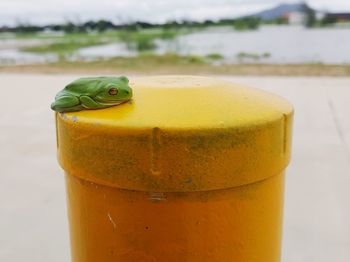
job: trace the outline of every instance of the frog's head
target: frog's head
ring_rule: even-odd
[[[98,92],[94,97],[94,100],[102,104],[115,105],[127,101],[131,99],[133,94],[132,90],[128,84],[129,82],[128,78],[124,76],[120,76],[122,77],[107,77],[102,80],[99,85]]]

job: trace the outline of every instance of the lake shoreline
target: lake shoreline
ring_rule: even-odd
[[[218,65],[195,63],[184,63],[184,61],[180,61],[160,63],[140,60],[132,63],[124,61],[112,62],[108,61],[92,62],[63,62],[47,64],[24,65],[4,66],[0,66],[0,73],[28,73],[65,74],[123,74],[127,75],[134,74],[186,74],[199,74],[222,75],[263,76],[336,76],[334,77],[350,76],[350,64],[342,65],[305,64],[284,64],[280,65],[272,64],[240,64]]]

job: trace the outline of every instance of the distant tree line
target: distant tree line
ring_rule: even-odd
[[[154,25],[147,23],[142,22],[138,22],[127,24],[121,25],[117,25],[110,21],[106,20],[100,20],[96,21],[88,21],[84,23],[80,23],[68,22],[61,24],[52,24],[41,26],[36,26],[28,24],[20,24],[16,26],[10,27],[4,27],[0,28],[0,31],[4,32],[25,33],[32,33],[45,31],[49,31],[71,33],[85,33],[91,31],[103,32],[108,30],[123,29],[127,29],[134,30],[141,27],[154,27]]]
[[[260,23],[260,19],[253,17],[243,17],[245,18],[231,19],[222,19],[217,21],[207,20],[202,22],[183,20],[185,21],[171,21],[161,24],[151,23],[139,21],[125,24],[116,24],[107,20],[89,21],[82,23],[67,22],[62,24],[53,24],[42,26],[27,24],[21,24],[11,27],[5,27],[7,26],[0,27],[0,32],[27,33],[34,33],[38,32],[49,31],[71,33],[84,33],[93,31],[98,32],[104,32],[110,30],[116,30],[120,29],[136,31],[140,29],[158,28],[169,29],[192,28],[196,28],[212,26],[220,26],[224,25],[233,26],[238,30],[251,29],[257,29]]]
[[[212,26],[232,26],[237,30],[256,30],[262,23],[267,24],[287,24],[288,20],[284,17],[268,20],[263,20],[258,17],[252,16],[247,16],[245,17],[230,19],[221,19],[216,21],[210,20],[206,20],[202,22],[192,21],[187,20],[181,21],[170,21],[162,24],[152,23],[140,21],[121,24],[116,24],[107,20],[88,21],[83,23],[75,23],[70,21],[62,24],[51,24],[43,26],[40,26],[28,24],[20,24],[11,27],[7,26],[0,27],[0,32],[27,33],[34,33],[48,31],[71,33],[104,32],[110,30],[116,30],[120,29],[134,31],[142,29],[157,28],[169,29],[192,28],[198,28]],[[335,14],[330,13],[326,14],[320,21],[316,21],[315,11],[309,8],[305,11],[307,16],[306,26],[311,27],[320,25],[323,26],[331,25],[340,21],[350,21],[350,13],[344,13]]]

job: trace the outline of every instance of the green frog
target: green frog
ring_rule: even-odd
[[[91,109],[99,109],[106,108],[120,104],[130,100],[133,94],[132,90],[130,87],[128,78],[124,76],[118,77],[87,77],[76,80],[69,84],[55,96],[55,100],[51,105],[51,109],[58,112],[70,112]]]

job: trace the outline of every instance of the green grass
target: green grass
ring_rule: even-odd
[[[216,61],[223,60],[224,58],[224,56],[218,53],[212,53],[207,55],[206,54],[206,58],[211,61]]]
[[[176,54],[170,53],[162,55],[157,55],[145,53],[135,57],[116,57],[108,59],[103,60],[91,61],[73,61],[62,60],[58,62],[46,65],[49,67],[51,66],[55,67],[64,68],[68,70],[72,70],[82,68],[87,71],[91,70],[108,69],[131,72],[132,71],[141,71],[146,72],[153,73],[157,71],[176,71],[179,69],[194,67],[199,66],[204,66],[207,64],[203,58],[198,56],[181,56]]]
[[[155,39],[173,39],[181,32],[172,30],[149,29],[145,30],[134,31],[126,30],[120,30],[108,31],[100,33],[73,33],[58,35],[54,35],[39,33],[34,33],[18,34],[11,36],[15,39],[21,40],[22,39],[32,39],[49,41],[52,43],[44,43],[41,45],[22,48],[21,51],[36,53],[54,53],[60,55],[68,55],[73,53],[81,48],[111,43],[119,41],[125,43],[129,49],[141,52],[151,51],[156,48]],[[11,37],[7,35],[6,37]]]
[[[5,66],[0,66],[0,72],[10,72],[51,73],[66,73],[89,74],[114,74],[118,75],[125,74],[150,74],[154,75],[159,74],[201,74],[242,75],[255,75],[302,76],[350,76],[350,65],[334,65],[312,64],[281,65],[267,64],[218,64],[214,65],[205,58],[196,56],[181,56],[174,54],[167,54],[159,56],[150,54],[145,54],[135,57],[119,57],[96,61],[68,61],[64,59],[54,63],[31,65]]]
[[[179,66],[196,65],[200,65],[205,64],[204,58],[197,56],[182,56],[172,53],[168,53],[163,55],[145,54],[140,55],[135,57],[117,57],[109,59],[102,61],[95,61],[87,63],[93,66],[98,66],[96,67],[102,66],[106,64],[113,67],[121,67],[125,69],[132,70],[135,68],[139,68],[141,70],[146,69],[150,69],[154,67],[159,67],[172,65]],[[67,62],[62,62],[62,65],[67,64]],[[81,63],[84,64],[84,62]]]
[[[49,44],[30,47],[22,48],[21,51],[37,53],[48,53],[65,54],[69,54],[73,53],[79,49],[85,47],[100,45],[105,43],[104,41],[93,39],[88,39],[84,41],[70,40],[62,42],[56,42]]]
[[[156,39],[174,39],[178,34],[178,32],[174,31],[164,30],[158,31],[160,30],[150,30],[146,31],[121,31],[119,34],[119,40],[125,43],[130,50],[132,50],[140,52],[152,51],[156,49],[156,45],[154,41]]]

